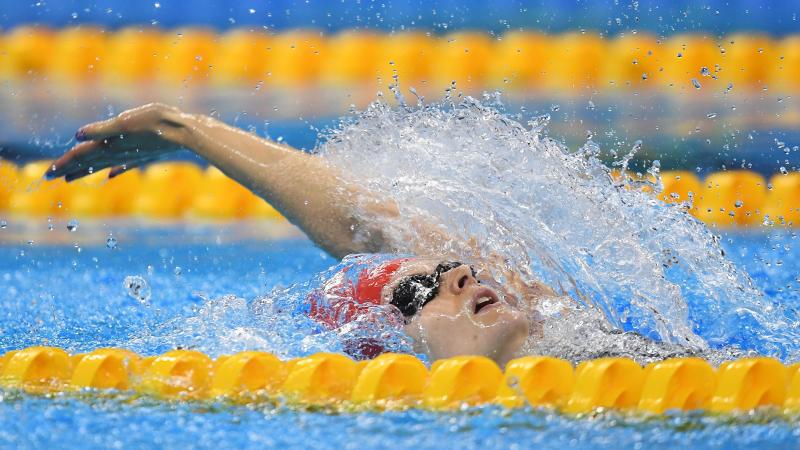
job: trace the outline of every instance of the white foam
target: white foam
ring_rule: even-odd
[[[546,119],[523,125],[500,111],[468,96],[457,103],[393,107],[379,101],[335,129],[317,151],[362,186],[397,201],[401,208],[401,220],[382,217],[392,249],[412,252],[414,239],[419,239],[410,223],[414,220],[429,221],[445,230],[453,239],[432,244],[430,252],[445,255],[470,255],[470,239],[476,239],[483,257],[498,252],[529,281],[540,280],[581,302],[581,311],[596,311],[591,320],[551,320],[543,341],[529,346],[530,351],[568,355],[601,353],[619,348],[619,333],[607,333],[604,340],[587,329],[630,330],[664,343],[664,353],[679,351],[699,352],[739,344],[784,358],[795,354],[799,335],[795,326],[788,326],[782,309],[767,303],[746,274],[725,258],[713,234],[680,206],[667,206],[653,196],[612,181],[609,168],[598,159],[599,149],[591,141],[577,151],[571,151],[546,135]],[[645,353],[654,351],[643,344],[638,347]],[[625,166],[630,154],[619,165]],[[634,340],[649,343],[638,336]]]

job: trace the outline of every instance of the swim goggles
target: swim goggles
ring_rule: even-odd
[[[465,264],[457,261],[446,261],[437,265],[434,272],[429,274],[418,274],[409,276],[402,279],[394,289],[392,293],[392,298],[390,303],[399,309],[403,315],[407,318],[414,316],[418,311],[438,295],[442,274]],[[474,268],[470,266],[474,278],[477,275]]]

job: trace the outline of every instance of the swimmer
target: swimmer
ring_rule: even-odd
[[[181,149],[192,151],[271,204],[321,248],[339,259],[352,254],[393,254],[378,220],[368,219],[379,216],[400,219],[399,206],[391,199],[381,198],[348,180],[347,175],[330,166],[323,158],[274,142],[225,124],[211,117],[185,113],[173,107],[160,104],[148,104],[122,113],[111,119],[85,125],[76,132],[77,144],[54,162],[44,176],[50,179],[63,177],[68,182],[109,167],[109,179],[137,167],[160,160]],[[367,304],[392,305],[402,316],[406,333],[413,339],[415,351],[426,354],[433,360],[466,354],[487,356],[502,365],[517,355],[526,339],[541,332],[541,324],[530,313],[542,299],[557,296],[553,290],[539,283],[526,283],[495,254],[490,260],[465,260],[426,254],[433,242],[450,239],[444,232],[428,224],[411,221],[420,242],[412,242],[416,257],[387,256],[381,263],[360,271],[356,282],[349,291],[349,305]],[[484,275],[491,266],[504,275],[505,287]],[[330,322],[328,312],[311,311],[321,322]],[[339,322],[350,320],[354,310],[350,307]]]

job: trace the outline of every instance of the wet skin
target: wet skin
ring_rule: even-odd
[[[515,299],[502,295],[493,288],[477,281],[468,265],[461,265],[441,274],[438,294],[409,320],[404,329],[414,340],[415,350],[429,355],[433,360],[460,355],[484,355],[503,365],[517,353],[528,335],[531,327],[526,316],[516,305]],[[432,273],[441,259],[414,258],[402,264],[382,292],[382,302],[388,305],[394,287],[404,278],[412,275]]]

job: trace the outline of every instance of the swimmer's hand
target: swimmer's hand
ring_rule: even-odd
[[[150,104],[126,111],[114,118],[84,126],[77,133],[78,144],[53,163],[45,176],[50,179],[63,177],[70,181],[110,167],[109,178],[149,162],[162,159],[174,150],[185,149],[193,152],[254,193],[262,197],[291,222],[299,227],[316,243],[334,256],[341,257],[353,253],[386,251],[380,221],[365,220],[364,210],[379,216],[386,211],[397,213],[397,208],[391,201],[378,196],[349,181],[324,159],[228,125],[210,116],[184,113],[175,108],[160,104]]]
[[[153,103],[123,112],[114,118],[89,124],[80,128],[76,134],[78,143],[53,163],[45,175],[49,179],[64,177],[67,182],[71,181],[110,167],[109,179],[126,171],[160,159],[166,155],[181,148],[185,135],[184,114],[176,108],[158,103]]]

